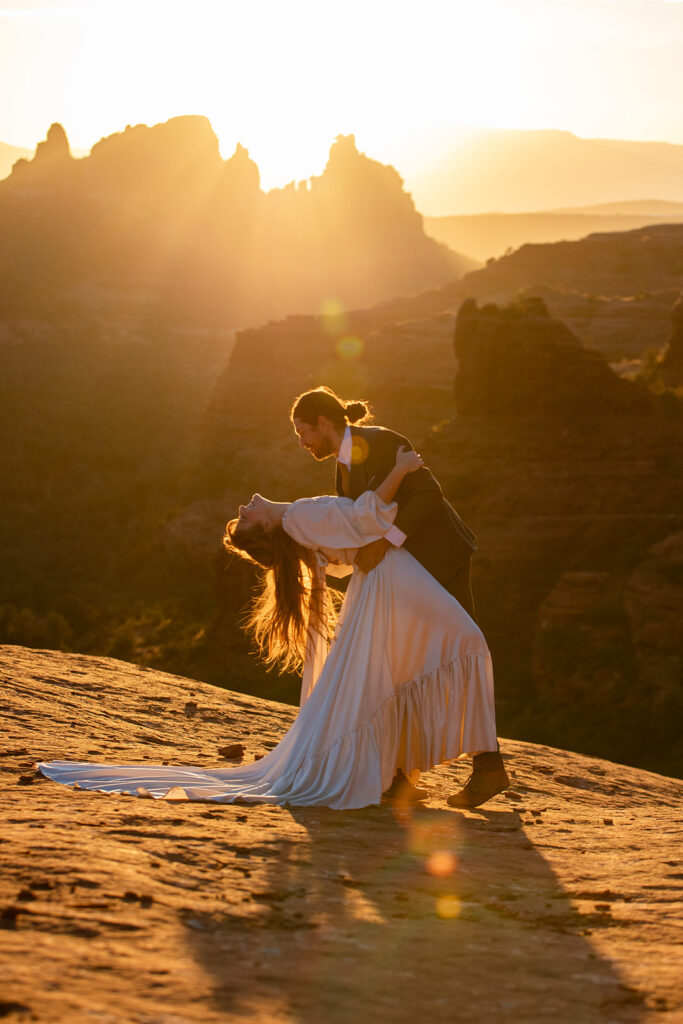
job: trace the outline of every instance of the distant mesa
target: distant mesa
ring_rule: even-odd
[[[24,158],[18,160],[13,166],[11,178],[25,180],[28,175],[41,177],[60,171],[73,162],[67,135],[62,125],[54,122],[49,128],[46,139],[37,145],[34,156],[31,160]]]
[[[527,245],[464,276],[454,285],[460,298],[474,297],[480,305],[487,302],[504,305],[520,298],[540,296],[553,317],[565,323],[586,347],[600,352],[612,364],[623,364],[620,372],[630,373],[628,363],[643,359],[645,353],[662,350],[671,338],[671,308],[680,296],[683,277],[683,224],[660,224],[625,232],[596,233],[579,240]],[[671,381],[675,383],[677,340],[671,347]]]
[[[650,399],[645,389],[618,378],[598,353],[584,348],[566,325],[551,317],[543,300],[531,296],[503,308],[490,303],[479,308],[474,298],[464,301],[457,315],[454,340],[458,369],[455,382],[455,398],[458,414],[493,417],[540,415],[545,418],[571,417],[602,414],[620,409],[647,409]]]
[[[356,194],[373,214],[373,220],[377,220],[378,215],[389,213],[393,216],[400,210],[403,215],[401,223],[411,222],[421,227],[422,218],[415,208],[411,197],[405,192],[403,179],[393,166],[382,164],[358,152],[355,135],[338,135],[330,151],[329,159],[323,176],[311,179],[312,188],[318,190],[333,189],[348,195]]]
[[[153,126],[142,125],[127,126],[125,130],[102,139],[93,147],[89,158],[84,161],[87,177],[92,183],[114,188],[121,193],[131,190],[154,189],[149,199],[156,200],[156,190],[172,188],[177,191],[200,187],[210,175],[218,176],[222,165],[217,138],[208,119],[201,116],[181,116]]]
[[[462,251],[483,262],[491,258],[498,258],[528,243],[539,244],[578,240],[594,233],[624,232],[659,223],[683,223],[683,203],[652,200],[607,204],[563,210],[543,210],[519,213],[486,213],[425,218],[425,226],[428,234],[456,251]]]
[[[4,179],[10,175],[15,164],[21,160],[30,160],[35,151],[21,147],[13,146],[0,142],[0,180]]]
[[[66,133],[62,125],[58,123],[53,123],[48,131],[47,136],[45,141],[39,143],[36,149],[34,160],[40,164],[44,164],[71,158],[70,147]]]
[[[592,234],[580,240],[542,244],[525,244],[515,251],[489,263],[485,268],[471,272],[462,282],[466,294],[476,297],[543,285],[560,291],[607,296],[633,296],[648,291],[671,289],[679,290],[683,273],[683,224],[657,224],[631,231]]]
[[[234,153],[224,164],[222,172],[222,186],[226,188],[236,188],[242,191],[260,192],[260,174],[258,166],[250,157],[248,150],[238,142]]]
[[[571,207],[611,204],[646,197],[683,201],[683,145],[613,139],[584,139],[566,131],[548,130],[486,130],[472,133],[468,139],[455,140],[437,153],[424,154],[420,169],[411,176],[411,190],[425,215],[476,214],[486,211],[506,211],[561,210]]]
[[[232,327],[254,324],[290,313],[316,313],[331,295],[346,309],[371,304],[442,285],[477,265],[426,235],[421,218],[395,169],[359,153],[352,135],[337,137],[324,172],[303,185],[262,192],[258,167],[241,144],[227,161],[221,159],[217,138],[207,117],[185,115],[154,126],[136,125],[100,140],[86,159],[72,160],[66,135],[61,125],[53,125],[31,161],[19,161],[8,181],[0,183],[0,226],[12,248],[12,260],[5,256],[5,285],[12,302],[35,303],[37,287],[44,298],[49,289],[79,288],[93,281],[117,290],[133,288],[168,318]],[[32,204],[41,203],[40,216]]]

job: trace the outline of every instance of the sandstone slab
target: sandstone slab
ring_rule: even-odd
[[[1,830],[0,835],[0,1016],[9,1021],[43,1021],[52,1024],[210,1024],[246,1020],[272,1024],[373,1021],[622,1023],[682,1021],[683,782],[529,742],[501,742],[513,788],[475,812],[447,810],[444,798],[462,783],[467,764],[444,765],[422,777],[431,798],[412,814],[378,806],[355,811],[166,802],[77,791],[53,784],[33,772],[36,760],[55,758],[125,762],[221,763],[218,747],[240,742],[248,759],[263,753],[286,729],[296,712],[293,708],[110,659],[2,646],[0,653],[2,736],[0,747]]]

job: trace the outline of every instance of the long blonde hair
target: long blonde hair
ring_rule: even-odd
[[[281,671],[298,671],[303,667],[309,635],[316,630],[329,640],[336,624],[337,608],[325,585],[316,582],[315,553],[299,544],[278,524],[268,531],[261,524],[241,529],[237,518],[227,524],[222,543],[227,551],[257,565],[262,571],[259,582],[259,589],[249,605],[242,626],[256,643],[261,660],[270,668],[277,665]]]

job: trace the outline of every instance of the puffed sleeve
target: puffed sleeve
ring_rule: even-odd
[[[311,548],[344,551],[361,547],[384,536],[392,525],[397,511],[397,503],[384,504],[373,491],[367,491],[354,501],[348,498],[329,496],[301,499],[292,503],[285,512],[282,523],[286,532],[303,546]]]

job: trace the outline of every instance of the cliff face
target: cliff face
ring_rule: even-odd
[[[672,611],[680,597],[680,552],[675,532],[681,527],[683,452],[681,407],[646,391],[643,386],[617,378],[595,353],[582,348],[564,325],[550,318],[538,298],[504,308],[464,303],[456,321],[455,349],[459,365],[454,389],[460,417],[433,439],[430,449],[446,483],[457,495],[458,481],[465,485],[464,499],[481,525],[481,614],[489,618],[502,671],[501,692],[519,714],[518,727],[533,734],[543,718],[550,738],[562,735],[572,744],[603,743],[618,756],[628,758],[634,734],[643,748],[669,750],[667,763],[673,772],[683,751],[674,726],[683,705],[680,614]],[[528,672],[535,682],[531,689],[524,677]],[[522,711],[520,693],[528,694]]]
[[[655,224],[681,223],[683,219],[683,204],[663,201],[653,201],[648,213],[649,204],[635,202],[602,206],[526,213],[486,213],[455,216],[425,217],[425,226],[430,235],[457,251],[464,251],[483,262],[493,258],[498,258],[527,243],[542,244],[579,240],[590,234],[603,234],[635,230]]]
[[[631,572],[586,571],[562,573],[538,610],[533,642],[533,668],[540,700],[554,707],[556,716],[568,715],[570,707],[575,714],[598,715],[604,719],[616,715],[633,737],[644,729],[660,729],[665,741],[666,730],[656,724],[662,708],[667,708],[674,721],[679,721],[683,708],[683,615],[683,535],[679,531],[652,547]],[[576,728],[570,719],[566,736],[576,735]]]
[[[459,364],[455,385],[456,406],[459,413],[496,418],[510,416],[577,419],[584,412],[597,411],[603,414],[620,411],[634,415],[645,414],[652,402],[645,389],[617,378],[599,354],[583,347],[565,324],[551,317],[541,298],[527,298],[505,308],[489,305],[479,309],[473,299],[465,301],[458,312],[455,331],[455,353]]]
[[[683,270],[683,224],[654,225],[626,232],[592,234],[578,241],[523,245],[514,252],[489,263],[486,268],[469,273],[463,282],[463,294],[476,297],[541,285],[561,290],[608,296],[633,296],[648,290],[679,289]]]
[[[93,284],[137,294],[138,308],[154,309],[157,317],[232,326],[290,312],[314,312],[331,296],[345,306],[371,303],[447,281],[474,265],[425,235],[421,219],[395,170],[358,153],[353,136],[341,137],[333,144],[325,172],[310,182],[265,193],[260,188],[258,169],[241,145],[227,162],[221,159],[216,137],[206,117],[179,117],[155,126],[136,125],[100,141],[85,160],[72,160],[63,127],[55,124],[31,161],[19,161],[9,179],[0,184],[0,226],[7,241],[0,298],[10,307],[30,309],[36,294],[55,297]]]
[[[605,297],[594,293],[586,294],[542,286],[530,286],[517,291],[501,292],[486,299],[502,306],[533,297],[542,299],[551,316],[567,326],[584,347],[598,352],[620,372],[637,372],[643,369],[644,360],[648,354],[658,352],[666,346],[671,335],[671,322],[672,310],[679,298],[679,291],[675,289],[639,293],[625,297],[617,296]]]
[[[288,707],[118,661],[0,646],[5,735],[1,752],[0,922],[3,937],[1,1014],[6,1020],[82,1024],[97,1018],[118,1024],[139,1020],[226,1024],[237,1021],[313,1024],[389,1018],[401,1024],[481,1021],[644,1024],[681,1015],[683,966],[679,907],[681,866],[675,818],[683,812],[683,784],[664,777],[546,746],[500,740],[512,788],[475,812],[448,810],[444,798],[462,783],[468,765],[444,765],[422,776],[430,797],[422,807],[402,814],[382,806],[355,811],[159,801],[70,790],[35,775],[34,761],[57,758],[115,763],[173,763],[228,767],[225,744],[242,743],[246,761],[262,754],[280,739],[296,712]]]
[[[521,245],[517,250],[487,263],[486,267],[468,274],[456,285],[460,300],[474,297],[480,301],[506,305],[528,298],[541,297],[552,315],[567,325],[584,346],[599,352],[612,363],[621,363],[623,373],[639,373],[649,359],[668,344],[671,334],[671,313],[679,298],[683,273],[683,224],[654,224],[632,231],[594,233],[575,241]]]

